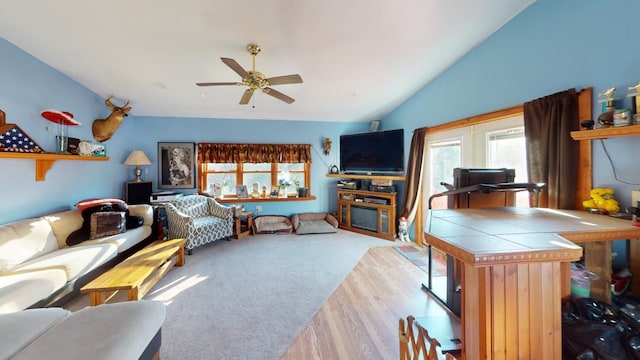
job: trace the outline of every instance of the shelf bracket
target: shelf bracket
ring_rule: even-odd
[[[35,181],[44,181],[46,176],[46,174],[48,171],[52,166],[55,161],[56,160],[52,160],[36,159],[35,162]]]

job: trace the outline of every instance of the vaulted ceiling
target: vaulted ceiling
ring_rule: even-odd
[[[83,0],[21,0],[2,6],[0,13],[0,34],[8,41],[105,98],[110,95],[123,101],[129,99],[133,115],[144,116],[321,121],[367,121],[384,116],[441,73],[532,3],[535,0],[446,0],[357,0],[353,1],[335,0],[318,1],[256,0],[233,1],[211,0],[164,1],[152,0],[112,0],[100,3]],[[246,71],[252,70],[252,58],[246,48],[249,43],[259,44],[262,52],[256,56],[256,69],[268,77],[300,73],[303,84],[272,85],[274,89],[296,99],[291,105],[257,90],[247,105],[238,105],[246,87],[237,85],[198,87],[195,82],[241,82],[241,77],[221,61],[221,57],[232,58]]]

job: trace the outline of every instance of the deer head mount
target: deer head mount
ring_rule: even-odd
[[[105,101],[106,106],[111,110],[111,114],[105,119],[95,119],[92,125],[93,138],[99,142],[103,142],[110,139],[121,124],[123,120],[131,109],[131,107],[126,107],[129,103],[128,99],[122,107],[114,106],[110,101],[113,96],[109,96]]]

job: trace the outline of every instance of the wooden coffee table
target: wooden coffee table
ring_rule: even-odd
[[[140,300],[168,271],[173,266],[183,266],[185,259],[184,250],[186,239],[175,239],[171,240],[157,240],[99,276],[81,288],[81,293],[89,293],[91,307],[108,302],[121,290],[127,290],[127,301]]]

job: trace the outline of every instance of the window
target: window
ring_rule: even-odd
[[[235,197],[237,185],[246,185],[251,198],[270,198],[271,191],[273,186],[280,186],[280,192],[278,197],[287,197],[296,196],[297,188],[304,187],[309,189],[310,181],[311,146],[307,144],[234,144],[198,143],[199,192],[217,194],[223,197]]]
[[[427,146],[429,165],[426,170],[427,188],[425,192],[425,204],[427,204],[429,196],[448,190],[442,183],[453,184],[453,169],[457,167],[470,168],[514,168],[516,173],[515,182],[528,182],[523,116],[521,114],[511,117],[427,134]],[[527,191],[516,193],[516,206],[528,207],[529,197]],[[447,197],[437,197],[432,200],[432,208],[447,208]]]
[[[222,187],[223,197],[235,197],[236,190],[236,185],[246,185],[250,195],[255,191],[254,184],[257,184],[257,191],[261,196],[263,192],[263,186],[268,198],[272,186],[276,185],[281,187],[280,197],[285,197],[285,193],[289,196],[295,196],[297,187],[309,187],[310,167],[308,163],[246,163],[242,164],[232,163],[204,163],[199,165],[201,170],[200,178],[205,180],[200,183],[199,188],[200,192],[215,193],[214,184],[218,184]]]

